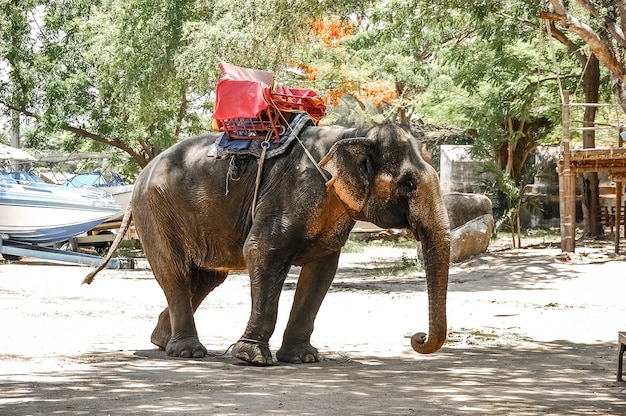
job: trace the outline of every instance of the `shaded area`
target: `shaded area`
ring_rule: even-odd
[[[625,327],[623,295],[626,282],[623,278],[625,259],[590,253],[564,256],[554,250],[518,250],[489,253],[452,267],[450,279],[448,343],[436,354],[419,357],[407,344],[412,328],[425,328],[425,283],[422,273],[404,276],[377,275],[369,272],[397,261],[401,255],[387,258],[356,256],[343,259],[336,281],[319,314],[313,341],[322,354],[323,362],[309,365],[279,365],[267,368],[248,367],[228,355],[213,355],[200,360],[172,359],[149,345],[149,335],[166,300],[149,270],[104,271],[93,286],[80,285],[86,269],[80,267],[21,264],[0,266],[0,319],[6,336],[0,346],[0,415],[58,414],[201,415],[283,414],[288,415],[460,415],[467,414],[544,415],[626,414],[626,382],[616,383],[617,345],[610,338]],[[249,283],[246,275],[234,274],[195,313],[202,342],[210,349],[222,351],[241,334],[249,315]],[[276,332],[270,343],[273,351],[279,347],[299,268],[292,268],[283,297]]]
[[[576,279],[581,274],[569,267],[573,260],[580,264],[601,264],[616,261],[615,256],[605,255],[589,258],[582,254],[573,259],[570,255],[560,253],[560,250],[541,250],[543,254],[537,254],[537,250],[527,250],[522,249],[493,253],[487,253],[475,257],[465,262],[451,265],[449,283],[449,292],[481,292],[495,290],[539,290],[543,285],[560,281]],[[396,292],[413,292],[425,290],[426,284],[424,272],[402,274],[397,272],[399,268],[398,264],[406,261],[404,257],[387,257],[345,263],[340,265],[330,291],[359,290],[385,293]],[[284,287],[288,290],[295,290],[295,285],[299,271],[299,267],[292,267]],[[497,274],[493,269],[493,261],[498,259]],[[625,260],[620,256],[619,260]]]
[[[626,412],[624,397],[626,383],[615,383],[615,345],[597,344],[579,344],[560,341],[507,348],[481,347],[445,348],[434,356],[391,358],[333,356],[327,352],[322,362],[310,365],[279,365],[267,368],[248,367],[228,356],[214,356],[199,360],[168,359],[161,351],[95,353],[64,358],[68,368],[62,371],[7,375],[0,379],[0,410],[3,415],[50,414],[150,414],[203,415],[273,414],[324,415],[357,414],[365,415],[458,414],[496,414],[519,415],[551,414],[568,415],[617,414]]]

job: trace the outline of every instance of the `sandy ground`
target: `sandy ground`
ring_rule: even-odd
[[[240,415],[247,414],[310,415],[457,415],[473,414],[522,415],[593,415],[626,414],[626,382],[616,383],[617,331],[626,331],[626,256],[615,256],[610,245],[577,249],[574,255],[563,255],[558,248],[494,250],[451,268],[448,303],[449,341],[438,353],[421,357],[411,350],[408,337],[414,332],[427,330],[427,302],[423,273],[391,277],[386,271],[404,256],[415,257],[414,251],[376,248],[361,254],[343,254],[336,280],[317,318],[313,341],[323,356],[321,363],[300,365],[280,364],[266,368],[248,367],[224,352],[242,334],[249,312],[249,286],[245,275],[233,275],[207,299],[195,316],[201,339],[212,354],[204,359],[171,359],[150,344],[149,337],[158,314],[165,305],[164,296],[148,269],[103,271],[91,286],[80,285],[87,268],[32,261],[0,265],[0,415],[169,415]],[[270,342],[273,352],[279,347],[299,269],[292,269],[282,296],[277,330]]]

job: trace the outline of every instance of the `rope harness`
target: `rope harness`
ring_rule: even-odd
[[[245,338],[241,337],[237,342],[230,344],[226,350],[222,353],[211,354],[207,354],[207,355],[214,356],[223,356],[227,354],[230,350],[236,343],[241,341],[262,346],[269,348],[269,343],[258,340]]]
[[[255,187],[252,204],[251,215],[252,220],[254,221],[256,212],[256,208],[258,196],[264,164],[272,136],[272,132],[268,131],[267,135],[261,144],[261,153],[259,157],[259,161],[255,183]],[[295,138],[303,149],[306,155],[316,168],[326,183],[329,179],[326,173],[321,168],[318,163],[301,140],[299,134],[295,134]],[[282,112],[278,112],[280,116],[291,133],[295,133],[294,132],[291,126],[285,119]],[[227,195],[228,193],[228,177],[227,179]],[[229,166],[229,174],[231,172]],[[231,159],[231,166],[232,164],[232,157]],[[236,172],[236,166],[235,168],[235,174]]]
[[[265,160],[267,151],[270,145],[270,131],[264,141],[261,144],[262,151],[260,155],[255,184],[254,194],[252,203],[251,214],[252,219],[254,222],[257,201],[261,178]]]

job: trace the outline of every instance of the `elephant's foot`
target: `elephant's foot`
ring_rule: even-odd
[[[159,316],[157,325],[153,331],[150,338],[151,342],[162,350],[165,350],[170,340],[171,336],[171,325],[170,321],[169,312],[167,307]]]
[[[232,349],[232,356],[248,363],[251,365],[260,366],[268,366],[273,365],[273,360],[268,344],[259,341],[247,340],[241,340],[241,339],[235,343]]]
[[[171,336],[171,331],[169,328],[165,329],[161,328],[161,324],[156,326],[150,338],[151,342],[162,350],[165,350],[170,340]]]
[[[202,358],[207,354],[207,350],[200,342],[197,336],[187,337],[180,339],[171,338],[167,344],[165,350],[168,356],[187,358]]]
[[[302,364],[303,363],[310,363],[319,362],[319,351],[308,343],[304,344],[288,345],[283,344],[283,346],[278,350],[276,354],[278,361],[282,362]]]

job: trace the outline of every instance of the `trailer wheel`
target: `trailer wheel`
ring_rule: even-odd
[[[78,244],[76,239],[74,238],[70,238],[69,240],[61,245],[60,249],[64,251],[68,251],[77,252],[78,250]]]

